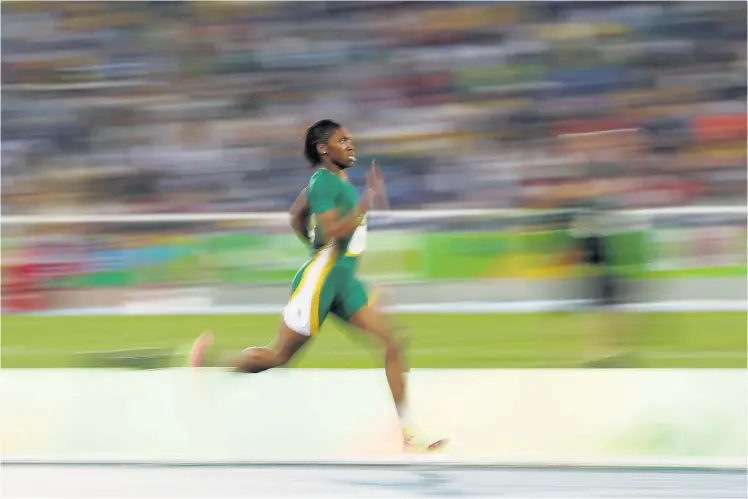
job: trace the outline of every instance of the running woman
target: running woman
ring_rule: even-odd
[[[321,120],[307,130],[304,154],[314,170],[306,191],[306,197],[312,219],[310,239],[312,247],[312,258],[302,266],[292,282],[290,299],[285,307],[275,341],[270,346],[248,348],[234,358],[230,365],[238,372],[257,373],[287,364],[310,339],[317,335],[328,314],[333,313],[355,328],[363,331],[383,345],[385,352],[385,373],[401,423],[404,446],[432,450],[442,446],[446,441],[424,442],[416,439],[407,406],[405,374],[407,370],[401,334],[397,334],[387,316],[370,304],[366,287],[357,275],[357,260],[365,250],[367,234],[366,214],[376,199],[384,195],[384,182],[378,167],[374,164],[366,177],[366,191],[360,199],[354,186],[348,180],[345,171],[356,162],[354,142],[350,132],[343,126],[331,120]],[[200,336],[194,344],[190,356],[190,366],[201,367],[206,349],[212,344],[212,334],[208,332]],[[304,228],[295,226],[297,234]]]

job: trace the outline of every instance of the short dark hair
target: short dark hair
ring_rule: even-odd
[[[319,165],[322,161],[321,157],[317,149],[317,145],[327,143],[331,135],[338,129],[343,126],[338,123],[329,119],[324,119],[317,122],[307,129],[304,147],[304,155],[313,167]]]

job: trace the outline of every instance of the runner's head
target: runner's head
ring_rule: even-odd
[[[304,152],[305,156],[314,168],[322,164],[331,164],[341,169],[351,168],[355,163],[355,147],[351,134],[346,128],[332,120],[326,119],[317,122],[308,129],[306,134]]]

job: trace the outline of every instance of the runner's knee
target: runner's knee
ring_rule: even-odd
[[[394,331],[390,331],[387,335],[384,336],[384,344],[386,351],[388,355],[398,355],[402,353],[405,349],[405,343],[406,345],[405,336],[402,334]]]

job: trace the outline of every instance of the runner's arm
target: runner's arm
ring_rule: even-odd
[[[319,178],[318,181],[311,183],[307,192],[308,204],[311,212],[327,237],[339,239],[347,237],[353,233],[359,226],[362,218],[368,211],[376,194],[373,189],[367,188],[358,205],[342,216],[335,205],[334,201],[339,192],[339,187]]]
[[[367,187],[357,206],[344,215],[340,214],[335,202],[336,198],[340,195],[340,182],[334,180],[329,176],[320,176],[312,180],[307,191],[308,204],[311,212],[327,237],[338,239],[350,236],[359,226],[362,219],[372,205],[377,195],[377,183],[370,172],[367,176]]]
[[[383,185],[382,192],[378,197],[379,201],[377,208],[383,210],[389,211],[390,207],[388,197],[386,190]]]
[[[337,208],[330,208],[325,211],[315,215],[318,222],[324,231],[329,237],[338,239],[348,237],[359,227],[362,218],[367,212],[374,196],[373,192],[367,190],[356,208],[352,209],[349,213],[341,217],[338,212]]]
[[[307,245],[309,244],[308,223],[310,215],[310,209],[307,198],[307,188],[304,188],[292,205],[290,211],[290,224],[293,231],[301,241]]]

